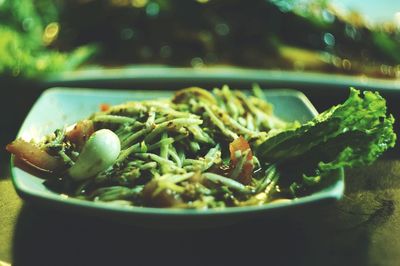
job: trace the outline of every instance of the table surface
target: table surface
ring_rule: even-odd
[[[398,207],[400,202],[400,159],[389,155],[366,168],[346,170],[346,191],[343,199],[335,203],[292,212],[290,216],[274,217],[264,217],[228,226],[193,230],[143,228],[101,219],[101,217],[90,217],[73,215],[24,203],[15,193],[7,170],[7,163],[2,163],[0,183],[0,261],[11,262],[15,265],[117,265],[131,262],[140,265],[158,265],[162,263],[181,265],[239,265],[263,262],[274,265],[399,265],[400,257],[400,211]]]

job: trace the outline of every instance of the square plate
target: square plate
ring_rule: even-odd
[[[343,170],[335,172],[331,178],[332,182],[321,190],[308,196],[295,199],[290,202],[273,203],[260,206],[232,207],[221,209],[200,210],[186,209],[170,209],[124,206],[101,202],[92,202],[68,197],[56,193],[50,190],[43,184],[44,180],[16,166],[11,160],[11,167],[12,179],[16,190],[21,197],[29,202],[92,215],[122,219],[131,223],[152,226],[164,225],[198,227],[229,223],[259,215],[267,215],[273,212],[292,209],[293,207],[308,206],[312,203],[322,203],[340,199],[344,190],[344,177]],[[99,109],[101,103],[116,104],[132,101],[170,97],[174,91],[131,91],[64,88],[53,88],[44,92],[34,105],[23,123],[18,136],[26,140],[39,139],[45,135],[52,132],[56,129],[72,124],[88,116]],[[308,121],[318,113],[303,93],[293,90],[264,90],[268,101],[274,105],[274,110],[276,115],[286,121],[292,121],[297,120],[301,122]]]

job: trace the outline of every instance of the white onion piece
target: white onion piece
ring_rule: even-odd
[[[120,152],[121,148],[120,140],[116,134],[110,130],[106,129],[102,129],[93,133],[87,141],[83,147],[82,150],[75,163],[72,167],[68,169],[68,173],[71,178],[77,181],[84,180],[94,176],[100,172],[105,170],[113,164],[116,160]]]

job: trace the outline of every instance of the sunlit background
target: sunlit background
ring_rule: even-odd
[[[390,0],[373,1],[319,0],[269,0],[240,1],[236,0],[198,0],[182,1],[160,0],[79,0],[62,1],[38,0],[1,0],[0,5],[0,72],[2,76],[36,78],[54,72],[102,66],[106,68],[148,64],[164,65],[178,67],[206,68],[220,66],[230,66],[247,68],[338,73],[394,79],[400,77],[400,1]]]

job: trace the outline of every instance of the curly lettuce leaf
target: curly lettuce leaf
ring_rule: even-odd
[[[374,161],[385,151],[389,148],[395,146],[396,136],[393,130],[394,119],[392,115],[387,115],[386,101],[376,92],[367,91],[361,96],[358,90],[351,88],[349,97],[343,104],[335,106],[322,113],[309,122],[297,128],[281,132],[269,138],[257,147],[256,153],[260,159],[268,163],[280,163],[298,158],[301,158],[306,165],[308,159],[312,164],[319,163],[318,167],[320,171],[327,171],[336,169],[342,167],[351,167],[371,164]]]

